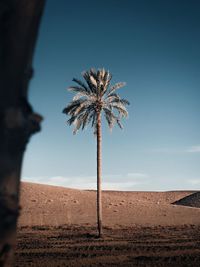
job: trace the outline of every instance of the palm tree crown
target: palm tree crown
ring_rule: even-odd
[[[80,129],[84,129],[86,125],[90,124],[95,129],[93,133],[96,133],[97,121],[98,114],[100,114],[103,112],[107,122],[111,130],[116,122],[120,128],[123,128],[120,120],[123,117],[127,117],[128,113],[125,106],[130,104],[126,99],[121,98],[116,92],[116,90],[124,86],[126,84],[122,82],[117,83],[111,87],[110,84],[112,76],[109,72],[102,69],[97,70],[91,69],[82,73],[84,80],[85,79],[86,83],[74,78],[73,80],[77,85],[72,86],[68,88],[68,90],[76,93],[72,101],[64,108],[63,113],[70,116],[69,120],[67,121],[69,125],[74,125],[73,133],[75,134]]]

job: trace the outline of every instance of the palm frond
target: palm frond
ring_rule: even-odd
[[[124,82],[118,82],[120,83],[116,83],[113,87],[112,85],[108,93],[108,96],[114,92],[118,89],[119,89],[125,86],[127,84]]]
[[[73,113],[73,116],[77,116],[81,114],[81,113],[87,109],[87,105],[85,105],[85,103],[80,104],[82,105],[78,105],[80,106],[76,108]]]
[[[94,112],[92,118],[92,127],[94,127],[97,123],[97,114],[98,113]]]
[[[118,102],[122,104],[123,105],[130,105],[130,102],[128,100],[119,98],[119,99],[113,102]]]
[[[70,86],[68,89],[68,91],[71,91],[77,93],[81,93],[88,94],[88,91],[85,90],[85,88],[76,86]]]
[[[76,119],[74,122],[75,127],[74,127],[73,132],[74,136],[80,128],[82,123],[82,120],[77,118]]]
[[[89,72],[90,73],[90,77],[91,76],[95,79],[96,83],[98,79],[98,71],[95,70],[97,69],[91,68]]]
[[[128,117],[128,113],[124,105],[123,105],[119,103],[114,103],[112,106],[113,108],[117,110],[120,116],[124,117]]]
[[[88,86],[90,90],[90,92],[95,93],[96,93],[96,89],[93,83],[91,82],[90,77],[91,76],[89,71],[84,72],[82,73],[83,77],[88,85]]]
[[[103,84],[101,92],[102,90],[102,96],[105,95],[106,91],[107,92],[110,85],[110,82],[112,78],[112,75],[108,72],[110,71],[105,71],[105,74],[103,78]]]
[[[70,125],[72,125],[76,119],[78,117],[76,116],[71,116],[70,119],[67,120],[67,123]]]
[[[123,129],[123,125],[122,125],[120,120],[118,118],[117,122],[118,126],[122,129]]]
[[[82,118],[82,131],[88,123],[88,121],[89,113],[87,112],[86,111]]]
[[[117,101],[116,102],[120,100],[120,98],[118,94],[114,93],[111,94],[105,98],[105,101],[109,103],[112,103],[113,101]]]
[[[74,111],[84,100],[80,99],[73,101],[68,104],[66,108],[63,109],[63,113],[65,113],[67,115]]]
[[[73,97],[73,101],[79,100],[79,99],[83,97],[88,97],[84,94],[82,93],[78,93]]]
[[[104,106],[103,110],[104,110],[105,117],[107,121],[108,125],[110,129],[111,131],[113,127],[116,122],[117,122],[118,118],[109,108],[105,108]]]
[[[93,86],[96,87],[97,87],[97,80],[93,77],[95,76],[90,75],[90,80]]]
[[[85,84],[85,83],[78,79],[74,78],[71,80],[75,82],[78,84],[82,87],[88,92],[89,92],[89,90]]]

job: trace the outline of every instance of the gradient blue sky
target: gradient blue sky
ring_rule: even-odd
[[[81,188],[95,188],[96,182],[96,141],[90,128],[73,136],[71,128],[66,125],[66,118],[61,111],[73,96],[65,89],[72,84],[72,77],[80,78],[82,71],[94,67],[98,68],[104,67],[113,73],[113,83],[124,80],[128,85],[118,92],[130,101],[128,121],[124,121],[124,131],[115,127],[111,135],[105,124],[103,128],[103,188],[125,190],[161,190],[184,189],[199,189],[200,185],[200,104],[200,2],[196,0],[156,0],[104,0],[100,1],[82,0],[67,1],[63,0],[48,0],[42,22],[34,60],[35,76],[31,82],[30,91],[30,100],[36,110],[45,116],[41,132],[32,138],[25,155],[24,164],[22,174],[22,180]]]

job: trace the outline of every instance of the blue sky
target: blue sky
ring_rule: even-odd
[[[48,0],[41,25],[34,61],[35,76],[31,82],[29,96],[31,102],[35,110],[45,116],[41,132],[32,137],[26,152],[22,174],[23,180],[44,183],[80,188],[95,188],[96,182],[96,141],[90,128],[74,136],[70,127],[66,125],[66,117],[61,112],[73,95],[65,89],[73,84],[72,77],[81,78],[81,72],[92,67],[98,68],[105,67],[113,74],[113,82],[125,81],[127,85],[118,92],[132,103],[128,108],[129,118],[124,123],[124,131],[115,127],[111,134],[104,123],[103,130],[103,185],[105,189],[132,190],[162,190],[185,189],[199,189],[200,183],[200,107],[199,103],[200,95],[200,18],[199,13],[200,1],[173,0],[163,1],[134,0],[70,1],[60,0],[59,4],[53,0]]]

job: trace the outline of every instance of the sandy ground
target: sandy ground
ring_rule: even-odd
[[[200,209],[176,205],[170,204],[184,197],[193,193],[192,191],[170,192],[124,192],[111,191],[107,192],[103,192],[103,220],[105,226],[114,227],[134,226],[137,225],[142,226],[169,225],[200,224]],[[35,184],[31,183],[23,183],[21,191],[21,201],[22,211],[19,223],[20,226],[29,226],[38,225],[59,226],[64,224],[71,225],[87,225],[94,226],[96,223],[96,192],[92,191],[84,191],[59,187]]]
[[[22,210],[19,222],[18,233],[18,242],[16,256],[16,266],[38,266],[42,267],[49,266],[150,266],[200,266],[200,208],[175,205],[170,204],[195,193],[191,191],[171,192],[119,192],[111,191],[103,192],[103,207],[104,239],[100,240],[96,238],[96,193],[93,191],[84,191],[72,189],[27,183],[23,183],[21,193],[21,202]]]

